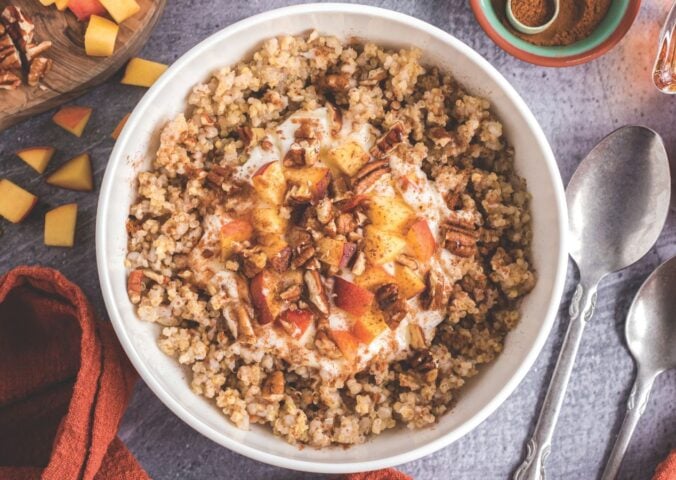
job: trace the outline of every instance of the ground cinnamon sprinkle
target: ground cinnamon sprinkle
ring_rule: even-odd
[[[553,25],[544,32],[533,35],[528,35],[518,32],[510,25],[505,13],[506,0],[493,0],[492,3],[496,13],[503,23],[511,32],[524,40],[536,45],[545,46],[563,46],[572,44],[589,36],[597,27],[605,17],[613,0],[561,0],[559,14]],[[527,25],[545,24],[553,12],[553,0],[513,0],[513,10],[517,18]]]

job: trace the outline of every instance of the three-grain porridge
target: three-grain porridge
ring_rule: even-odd
[[[191,92],[187,112],[165,125],[151,169],[138,175],[138,195],[128,218],[128,291],[141,319],[162,325],[159,347],[192,370],[191,389],[212,400],[238,428],[263,423],[289,442],[319,447],[354,444],[399,425],[418,429],[432,424],[453,405],[457,391],[483,365],[499,355],[506,335],[519,320],[518,301],[534,287],[535,277],[529,260],[531,222],[526,184],[514,171],[513,154],[486,100],[470,95],[447,74],[421,63],[416,49],[388,50],[369,43],[345,42],[316,34],[269,39],[249,60],[221,70]]]

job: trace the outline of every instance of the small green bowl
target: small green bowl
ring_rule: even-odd
[[[557,67],[574,65],[587,62],[605,53],[617,43],[626,33],[633,22],[640,8],[640,0],[613,0],[607,14],[591,35],[579,41],[567,46],[540,46],[534,45],[518,37],[505,27],[498,16],[490,0],[471,0],[470,4],[479,23],[493,41],[509,53],[525,61],[540,65]]]

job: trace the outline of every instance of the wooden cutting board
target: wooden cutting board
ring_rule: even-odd
[[[103,82],[121,68],[129,58],[137,54],[149,37],[166,4],[166,0],[137,0],[142,9],[138,13],[124,21],[120,26],[114,55],[110,57],[89,57],[84,52],[84,33],[88,22],[79,22],[70,11],[59,12],[54,6],[48,7],[42,6],[38,0],[0,0],[0,12],[5,6],[12,5],[20,7],[31,19],[35,25],[35,36],[37,41],[50,40],[53,45],[44,55],[53,60],[53,68],[42,81],[42,86],[31,87],[24,85],[15,90],[5,91],[0,89],[0,131],[27,118],[55,107],[83,94],[87,90]]]

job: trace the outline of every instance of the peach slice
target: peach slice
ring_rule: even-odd
[[[114,140],[117,140],[123,129],[131,113],[127,113],[120,121],[117,125],[114,130],[111,134],[111,138]]]
[[[334,341],[346,360],[353,362],[356,358],[359,345],[359,341],[350,331],[342,330],[329,330],[329,335],[333,341]]]
[[[97,15],[91,15],[87,29],[85,33],[85,51],[88,56],[103,57],[108,57],[113,55],[117,36],[119,30],[119,26],[113,22]]]
[[[77,218],[77,204],[73,203],[60,206],[46,213],[45,218],[44,243],[46,246],[71,247],[74,245],[74,241]]]
[[[125,72],[121,81],[122,84],[146,87],[152,86],[155,82],[167,69],[167,65],[139,58],[135,57],[130,60],[126,67]]]
[[[39,0],[42,5],[45,6],[49,6],[54,4],[55,2],[55,0]]]
[[[403,233],[408,225],[414,213],[412,209],[400,197],[389,197],[375,196],[370,200],[367,214],[373,225],[382,230],[399,233]]]
[[[331,179],[331,174],[330,169],[323,167],[303,167],[299,168],[288,168],[283,171],[288,181],[301,188],[307,188],[313,201],[317,201],[321,199],[326,195]]]
[[[90,158],[86,152],[70,160],[49,176],[46,180],[47,183],[56,186],[67,189],[79,191],[89,191],[93,190],[93,182]]]
[[[251,280],[250,287],[252,302],[258,314],[258,324],[265,325],[274,322],[280,314],[282,309],[282,305],[275,297],[275,290],[279,282],[278,276],[273,272],[269,270],[264,270],[259,273]]]
[[[294,338],[298,338],[302,337],[312,323],[314,318],[314,315],[312,311],[305,309],[295,310],[297,309],[291,309],[283,312],[279,319],[279,320],[286,332]]]
[[[342,240],[335,239],[328,237],[322,237],[317,244],[318,257],[320,261],[332,266],[342,268],[346,266],[356,251],[356,244]]]
[[[414,222],[409,229],[406,235],[406,239],[409,250],[417,259],[423,262],[428,262],[433,255],[436,249],[436,242],[433,234],[432,233],[426,220],[421,218]]]
[[[364,252],[368,261],[374,264],[379,265],[387,263],[396,259],[398,255],[402,253],[406,247],[406,243],[404,239],[395,234],[381,230],[373,225],[369,225],[365,228],[364,243]]]
[[[260,197],[265,201],[274,205],[281,205],[283,202],[287,185],[282,166],[281,161],[274,161],[264,165],[256,171],[252,177],[252,183],[254,188]]]
[[[401,294],[404,298],[409,299],[421,293],[425,290],[425,284],[423,279],[414,271],[408,267],[396,263],[395,266],[395,278]]]
[[[31,167],[39,173],[43,173],[50,160],[55,152],[55,148],[48,146],[37,146],[35,147],[26,148],[16,152],[16,155]]]
[[[357,339],[362,343],[369,344],[384,331],[388,328],[388,326],[383,317],[382,312],[373,308],[355,320],[355,322],[352,328],[352,332]]]
[[[253,235],[253,227],[247,220],[235,219],[221,226],[220,235],[221,258],[226,259],[232,254],[235,244],[246,241],[251,239]]]
[[[79,21],[85,21],[93,15],[104,15],[107,11],[98,0],[69,0],[67,5]]]
[[[57,10],[61,11],[65,11],[68,6],[69,0],[55,0],[54,4],[55,3]]]
[[[25,219],[31,211],[37,202],[37,197],[7,179],[0,179],[0,215],[13,223],[19,223]]]
[[[71,105],[62,107],[52,118],[53,122],[63,128],[67,131],[80,138],[90,118],[92,112],[92,108],[80,106]]]
[[[365,314],[370,308],[374,299],[374,294],[366,289],[359,286],[340,277],[334,277],[334,281],[333,292],[335,296],[334,301],[336,306],[355,316],[360,316]]]
[[[137,13],[140,9],[139,4],[134,0],[99,0],[111,16],[118,24]]]

